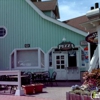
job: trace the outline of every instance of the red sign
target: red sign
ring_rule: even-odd
[[[92,32],[94,33],[90,33],[87,37],[86,35],[86,38],[85,38],[87,42],[92,43],[96,43],[97,45],[98,41],[98,36],[97,32]]]

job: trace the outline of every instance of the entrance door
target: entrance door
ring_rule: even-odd
[[[67,64],[66,60],[67,62],[66,57],[66,55],[64,54],[55,54],[55,70],[57,73],[57,80],[66,80],[67,79],[66,76],[66,68],[65,70],[66,67],[66,62]]]

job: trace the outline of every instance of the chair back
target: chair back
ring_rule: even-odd
[[[46,71],[44,72],[46,77],[50,78],[50,72],[48,71]]]
[[[32,72],[26,72],[26,76],[27,74],[31,80],[32,77]]]
[[[23,75],[29,75],[27,77],[23,78],[22,78],[21,82],[22,80],[22,85],[26,85],[31,83],[32,79],[32,74],[29,70],[28,72],[24,72]]]
[[[57,75],[57,72],[54,71],[52,74],[51,79],[55,80]]]

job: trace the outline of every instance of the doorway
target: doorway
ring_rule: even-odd
[[[71,67],[69,68],[73,67],[77,67],[77,60],[76,51],[72,50],[74,51],[68,51],[68,67]]]
[[[66,68],[67,64],[66,66],[67,62],[67,59],[65,54],[55,54],[55,70],[57,73],[57,80],[66,80],[67,79],[66,74],[67,76],[66,72]]]

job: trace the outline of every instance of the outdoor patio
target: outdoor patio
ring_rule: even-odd
[[[3,100],[66,100],[66,92],[70,91],[71,90],[71,86],[77,84],[77,85],[81,85],[82,83],[79,81],[67,81],[63,82],[56,82],[58,83],[58,87],[54,82],[53,86],[49,85],[45,85],[43,89],[43,92],[41,93],[39,93],[31,95],[20,96],[16,96],[12,93],[11,95],[9,91],[10,90],[3,92],[5,91],[0,91],[0,99]]]

